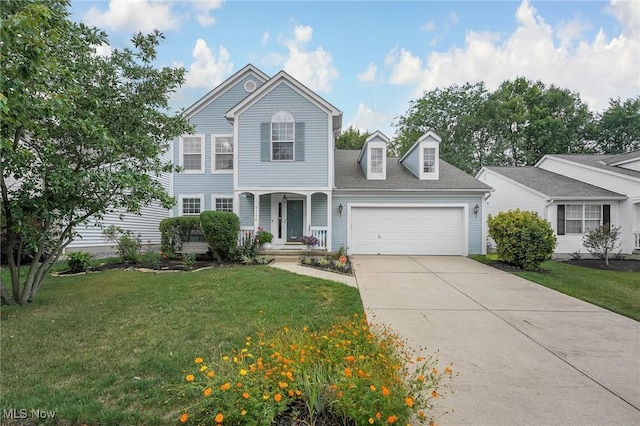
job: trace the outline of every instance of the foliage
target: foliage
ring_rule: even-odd
[[[178,393],[188,405],[179,419],[181,423],[244,425],[272,424],[289,408],[302,401],[307,409],[306,418],[291,418],[292,423],[303,421],[313,425],[319,414],[328,412],[340,418],[345,425],[350,421],[357,425],[398,423],[405,424],[414,417],[424,422],[433,409],[435,400],[443,393],[444,379],[453,376],[449,366],[441,372],[436,369],[437,360],[432,356],[425,359],[409,349],[408,344],[388,328],[369,324],[365,318],[355,314],[351,320],[334,324],[328,329],[312,331],[307,327],[297,328],[284,327],[276,334],[269,336],[262,332],[247,337],[243,347],[228,353],[220,352],[207,363],[200,355],[194,359],[195,366],[186,370],[183,385],[178,386]]]
[[[191,270],[195,264],[196,262],[196,258],[195,254],[191,253],[183,253],[182,255],[182,259],[185,270]]]
[[[535,212],[516,209],[502,212],[495,216],[489,215],[488,221],[489,235],[497,243],[497,253],[499,258],[508,263],[526,270],[537,270],[543,262],[551,259],[556,245],[556,237],[550,223],[542,218]]]
[[[160,263],[161,255],[153,251],[147,251],[144,255],[140,256],[139,260],[142,264],[155,270],[160,270]]]
[[[243,260],[243,262],[245,258],[252,259],[257,257],[259,253],[259,247],[258,243],[255,238],[246,238],[241,245],[239,245],[232,249],[230,253],[230,258],[233,260]]]
[[[317,246],[320,242],[318,238],[312,235],[308,235],[310,236],[304,236],[300,238],[301,243],[309,247],[313,247]]]
[[[155,176],[173,171],[174,167],[161,159],[171,140],[193,130],[184,115],[167,115],[169,97],[184,80],[185,69],[155,68],[156,49],[163,37],[159,32],[133,35],[131,48],[115,49],[107,56],[97,55],[97,48],[108,42],[106,33],[71,20],[68,0],[3,1],[0,10],[0,56],[2,60],[0,83],[0,186],[2,198],[3,233],[7,234],[8,266],[11,273],[11,288],[0,287],[2,302],[25,304],[35,298],[44,278],[65,248],[76,235],[75,228],[89,220],[100,222],[104,215],[116,211],[138,212],[144,206],[156,201],[168,209],[174,202]],[[35,254],[24,276],[19,260],[24,249]]]
[[[170,258],[176,257],[176,253],[181,249],[183,242],[190,241],[191,236],[202,232],[199,216],[182,216],[180,217],[167,218],[161,221],[159,228],[161,235],[161,252],[166,256]]]
[[[260,244],[268,243],[272,242],[273,238],[273,234],[268,231],[266,231],[261,227],[259,227],[257,232],[256,235],[257,242]]]
[[[94,257],[91,253],[80,251],[73,252],[67,253],[67,264],[70,271],[74,273],[86,272],[88,269]]]
[[[605,261],[605,265],[609,266],[609,260],[610,254],[614,252],[620,245],[619,237],[621,228],[616,226],[612,226],[609,224],[604,224],[592,230],[588,234],[583,237],[583,245],[590,254],[594,257]]]
[[[138,262],[142,246],[141,242],[140,235],[135,236],[131,230],[123,230],[122,228],[111,225],[109,227],[103,230],[103,235],[106,241],[114,243],[119,257],[120,257],[123,262]]]
[[[343,255],[339,258],[335,258],[335,256],[328,255],[326,256],[300,256],[300,263],[303,265],[315,267],[321,269],[327,270],[331,272],[336,272],[344,274],[352,275],[353,273],[352,265],[348,257]]]
[[[361,132],[360,130],[352,125],[350,125],[346,130],[341,133],[341,135],[336,138],[335,145],[336,149],[343,150],[361,150],[367,138],[371,134],[367,131]]]
[[[238,235],[240,230],[240,224],[238,216],[234,213],[221,211],[205,211],[200,214],[201,224],[207,243],[218,260],[230,258],[234,248],[237,246]]]
[[[596,143],[599,150],[606,153],[617,153],[628,152],[640,149],[640,96],[622,101],[619,99],[610,99],[609,106],[598,118]]]

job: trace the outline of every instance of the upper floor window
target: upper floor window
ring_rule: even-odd
[[[204,135],[191,135],[189,136],[185,136],[180,139],[180,163],[185,173],[204,173]]]
[[[371,173],[383,173],[383,158],[384,152],[383,148],[371,148],[370,156],[371,160]]]
[[[272,160],[294,160],[294,149],[295,121],[293,115],[287,111],[278,111],[272,116],[271,123],[271,148]]]
[[[233,135],[225,135],[223,136],[214,136],[213,159],[212,163],[213,165],[213,171],[233,171]]]
[[[423,159],[423,173],[431,173],[435,172],[436,152],[436,148],[424,148]]]

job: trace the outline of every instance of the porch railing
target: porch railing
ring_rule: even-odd
[[[328,231],[327,227],[311,226],[310,231],[311,235],[318,239],[319,243],[314,249],[327,249],[327,237]]]
[[[253,226],[241,226],[238,238],[238,243],[239,245],[243,245],[247,240],[251,240],[253,239],[255,235],[254,228]]]
[[[633,232],[634,238],[634,250],[640,250],[640,231],[635,231]]]

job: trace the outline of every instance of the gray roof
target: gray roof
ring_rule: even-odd
[[[459,191],[467,190],[472,191],[489,192],[491,187],[444,161],[440,159],[439,166],[439,180],[420,180],[397,161],[398,157],[387,157],[386,164],[386,180],[368,180],[357,161],[360,150],[335,150],[335,183],[336,189],[374,190],[390,190]]]
[[[604,170],[614,172],[623,175],[638,178],[640,178],[640,171],[631,170],[618,166],[610,166],[606,164],[616,162],[611,160],[612,154],[550,154],[547,156],[559,158]],[[629,154],[640,156],[640,151],[636,151]],[[616,159],[619,155],[615,155]]]
[[[545,195],[551,198],[563,198],[567,199],[588,198],[618,198],[625,199],[626,196],[592,185],[549,171],[535,167],[484,167],[487,169],[510,179]]]
[[[637,151],[633,151],[625,153],[617,154],[608,157],[603,161],[607,164],[613,164],[630,160],[635,160],[640,159],[640,150],[635,150]]]

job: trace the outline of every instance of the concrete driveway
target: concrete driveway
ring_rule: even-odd
[[[353,256],[358,286],[365,309],[375,315],[375,320],[387,324],[431,353],[438,350],[442,368],[450,362],[460,375],[452,380],[454,393],[440,401],[439,410],[454,410],[437,421],[443,425],[640,425],[640,323],[463,257],[397,256]]]

